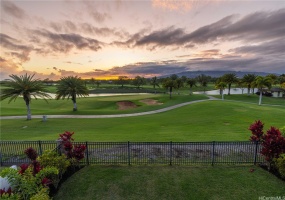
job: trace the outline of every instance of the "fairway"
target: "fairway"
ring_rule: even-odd
[[[11,120],[1,120],[1,140],[56,140],[59,134],[65,131],[74,131],[76,141],[248,141],[250,134],[248,128],[250,124],[259,119],[265,123],[265,131],[271,126],[284,127],[285,108],[281,106],[261,106],[240,102],[216,101],[207,101],[189,105],[162,113],[144,116],[120,118],[100,119],[50,119],[46,122],[42,122],[39,118],[28,121],[23,119]]]

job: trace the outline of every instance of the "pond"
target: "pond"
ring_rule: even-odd
[[[231,88],[230,93],[231,94],[247,94],[248,90],[247,88],[242,88],[244,89],[238,88]],[[205,91],[193,92],[195,94],[200,94],[215,95],[220,95],[220,90],[213,90],[209,91]],[[228,94],[228,89],[224,89],[224,94]],[[257,92],[258,91],[257,88],[254,88],[254,92]],[[252,93],[252,89],[251,88],[250,93]]]

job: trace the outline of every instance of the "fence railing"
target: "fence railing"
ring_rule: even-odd
[[[158,164],[181,165],[204,164],[208,164],[212,165],[217,164],[254,164],[264,162],[264,158],[260,153],[261,148],[260,144],[248,141],[244,142],[218,142],[212,141],[214,142],[75,142],[72,144],[82,144],[86,145],[85,158],[79,162],[84,165],[93,164]],[[25,149],[32,147],[41,155],[46,150],[52,150],[57,148],[57,141],[0,141],[0,158],[1,166],[15,164],[28,163],[29,161],[24,153]]]

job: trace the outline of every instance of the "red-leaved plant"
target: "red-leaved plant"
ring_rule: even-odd
[[[262,148],[260,153],[264,156],[265,156],[266,161],[268,161],[270,165],[269,164],[269,168],[272,163],[274,158],[279,158],[280,154],[285,153],[285,139],[282,135],[279,129],[272,127],[264,134],[263,130],[264,124],[259,120],[254,123],[250,125],[249,129],[252,133],[252,135],[250,138],[251,141],[256,142],[261,142],[261,144]]]
[[[9,187],[6,191],[4,187],[4,189],[0,189],[0,197],[1,197],[6,194],[7,194],[9,198],[13,192],[12,191],[11,187]]]
[[[81,144],[79,145],[73,145],[71,142],[75,140],[71,137],[74,135],[74,132],[65,131],[63,134],[59,134],[60,139],[61,143],[61,146],[64,150],[65,155],[66,153],[67,158],[71,159],[73,158],[77,161],[79,161],[84,158],[84,153],[86,149],[86,146]]]

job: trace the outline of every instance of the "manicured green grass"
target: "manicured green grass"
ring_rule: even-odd
[[[221,101],[208,101],[193,104],[162,113],[157,114],[133,117],[101,119],[50,119],[46,122],[42,122],[41,119],[34,119],[27,121],[23,119],[7,120],[1,120],[1,140],[53,140],[57,139],[59,133],[66,131],[74,131],[76,141],[248,141],[250,134],[248,128],[250,124],[259,119],[265,123],[265,131],[271,126],[280,127],[284,126],[285,107],[279,106],[261,106],[241,102]]]
[[[37,100],[33,99],[30,106],[33,115],[46,115],[50,114],[71,115],[92,115],[128,113],[144,112],[147,111],[154,110],[186,102],[203,99],[209,99],[204,95],[174,95],[172,99],[169,98],[169,95],[163,95],[148,94],[144,95],[130,95],[120,96],[98,97],[78,98],[77,101],[78,111],[74,112],[72,111],[73,107],[73,104],[71,100],[49,100],[47,104],[42,98]],[[24,102],[22,98],[18,98],[15,102],[8,104],[8,100],[1,101],[1,116],[18,115],[26,115],[26,107]],[[119,101],[131,101],[139,107],[133,109],[125,110],[118,110],[118,106],[115,104]],[[148,105],[139,101],[144,99],[154,99],[163,104],[161,105]]]
[[[133,93],[138,93],[146,90],[154,92],[155,91],[162,93],[168,91],[160,85],[160,87],[156,87],[155,90],[152,85],[144,85],[137,89],[137,87],[129,84],[125,85],[122,89],[121,85],[111,84],[101,84],[98,88],[96,87],[98,86],[90,84],[85,85],[89,88],[91,93],[96,93],[94,94],[103,93],[124,93],[128,92]],[[207,87],[205,88],[197,84],[197,87],[194,87],[190,90],[195,91],[204,91],[204,88],[206,91],[211,90],[215,90],[215,84],[213,83],[209,83]],[[179,89],[174,89],[173,91],[174,93],[189,94],[190,89],[188,85],[184,85],[186,86]],[[51,93],[55,93],[56,91],[56,87],[57,86],[54,85],[50,86],[46,86],[46,89]]]
[[[240,101],[253,103],[258,104],[259,100],[259,96],[254,94],[255,95],[250,94],[252,95],[247,96],[247,94],[241,94],[239,95],[224,95],[224,99],[227,100]],[[263,96],[262,99],[262,104],[275,105],[280,105],[285,106],[285,99],[283,98],[279,98],[269,97]],[[217,96],[215,95],[216,98],[220,98],[221,100],[221,96]]]
[[[59,200],[96,199],[139,199],[144,200],[167,199],[171,200],[175,199],[179,200],[186,199],[197,199],[206,200],[210,199],[217,200],[242,200],[257,199],[262,196],[271,197],[284,196],[285,187],[285,183],[270,174],[262,169],[254,166],[234,167],[221,166],[209,167],[197,167],[145,166],[134,166],[130,167],[108,166],[87,166],[68,179],[61,187],[54,199]],[[254,172],[250,172],[250,169],[254,169]]]

